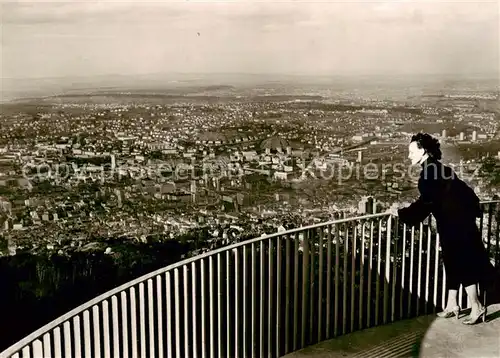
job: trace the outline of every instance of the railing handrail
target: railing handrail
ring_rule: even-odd
[[[480,204],[485,205],[483,204],[487,204],[500,203],[500,200],[487,200],[483,201],[480,201]]]
[[[366,220],[384,217],[393,217],[387,211],[382,213],[374,214],[338,219],[288,230],[260,236],[252,239],[236,243],[200,254],[180,261],[141,276],[135,279],[125,283],[98,296],[80,305],[43,326],[9,347],[0,354],[0,358],[9,357],[50,331],[55,328],[86,310],[115,295],[120,293],[134,286],[157,276],[200,260],[244,246],[277,237],[284,237],[305,231],[344,223]],[[490,200],[486,201],[481,201],[481,205],[496,203],[500,203],[500,200]]]
[[[232,244],[224,247],[209,251],[199,255],[185,259],[154,271],[146,274],[123,284],[100,295],[80,305],[38,329],[24,338],[0,353],[0,358],[8,357],[40,337],[47,332],[55,328],[73,317],[110,297],[126,290],[138,284],[146,281],[156,276],[184,266],[196,261],[246,245],[258,242],[279,236],[285,236],[304,231],[318,228],[326,226],[339,224],[347,222],[372,219],[391,215],[385,212],[384,213],[372,214],[367,215],[334,220],[293,229],[262,236]]]

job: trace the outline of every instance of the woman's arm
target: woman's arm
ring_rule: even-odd
[[[401,221],[409,225],[414,226],[420,223],[426,219],[431,212],[435,195],[433,187],[435,186],[435,180],[426,179],[421,176],[419,180],[418,186],[420,194],[419,198],[409,206],[398,210],[398,215]]]

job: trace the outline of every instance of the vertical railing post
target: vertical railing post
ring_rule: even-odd
[[[247,326],[248,322],[247,317],[247,300],[248,270],[247,245],[244,245],[242,249],[243,261],[243,279],[242,288],[243,296],[242,298],[243,302],[243,306],[242,313],[243,311],[242,320],[242,334],[243,332],[242,340],[243,350],[242,348],[243,353],[243,357],[247,357],[247,332],[249,332]]]
[[[340,258],[340,228],[338,223],[335,226],[335,284],[334,293],[335,297],[334,304],[334,337],[338,336],[339,332],[339,321],[338,317],[339,307],[339,280]]]
[[[276,343],[276,357],[281,357],[281,331],[282,327],[281,322],[281,314],[282,304],[281,300],[282,296],[282,286],[281,282],[282,278],[282,238],[281,236],[277,238],[277,250],[276,248],[277,255],[276,266],[277,270],[276,285],[276,331],[275,335]]]
[[[390,275],[390,257],[392,222],[392,218],[390,215],[387,219],[386,234],[386,249],[385,264],[384,287],[384,292],[383,315],[383,322],[386,323],[388,322],[389,291]]]
[[[92,353],[91,337],[90,318],[90,312],[91,311],[87,310],[83,312],[83,318],[84,350],[84,357],[91,357]],[[41,354],[46,357],[50,357],[52,356],[51,352],[48,352],[46,348],[50,348],[50,337],[47,333],[44,337],[44,344],[45,352]],[[117,302],[117,298],[118,297],[114,296],[115,300],[114,302]]]
[[[264,295],[265,283],[266,278],[264,276],[264,257],[265,251],[264,242],[263,239],[260,243],[260,261],[259,259],[260,267],[260,271],[259,269],[260,276],[259,280],[260,284],[260,299],[259,305],[260,311],[259,309],[260,315],[259,319],[260,325],[260,338],[259,351],[260,357],[264,357],[264,346],[265,342],[264,327],[264,305],[265,299]]]
[[[179,275],[179,269],[175,267],[174,272],[174,303],[175,335],[175,347],[176,357],[179,358],[181,357],[181,348],[180,344],[181,340],[180,319],[180,314]],[[140,305],[141,333],[141,357],[146,357],[145,340],[145,328],[144,321],[145,323],[144,301],[143,297],[144,293],[144,288],[141,283],[139,286],[140,291]]]
[[[94,344],[94,357],[99,358],[101,357],[101,350],[100,335],[101,325],[100,325],[99,305],[95,305],[92,310],[93,312],[93,322]],[[62,353],[60,350],[60,337],[59,342],[55,344],[56,348],[55,357],[61,357]],[[58,327],[56,333],[59,333],[60,329]],[[126,295],[122,292],[122,298]],[[126,311],[126,305],[122,305],[125,307]],[[128,353],[128,350],[125,351]],[[128,354],[127,357],[128,358]]]
[[[192,298],[192,350],[193,358],[197,358],[197,348],[198,344],[197,339],[197,306],[198,302],[197,300],[196,269],[197,265],[194,261],[191,265],[192,277],[192,288],[191,292]],[[158,318],[159,326],[158,330],[159,342],[159,352],[158,354],[159,358],[163,357],[162,331],[161,316],[162,318],[161,297],[160,293],[161,291],[161,282],[158,278],[157,282],[158,296]]]
[[[378,325],[379,321],[380,309],[380,281],[382,276],[381,273],[381,260],[382,250],[381,252],[382,244],[382,220],[379,220],[378,234],[377,253],[377,275],[376,279],[375,298],[375,325]]]
[[[273,251],[273,239],[269,239],[268,242],[268,302],[267,311],[268,315],[267,326],[268,324],[267,330],[268,330],[267,334],[267,339],[268,357],[271,358],[273,349],[272,344],[272,326],[273,328],[272,319],[274,310],[273,303],[273,287],[274,283],[273,278],[274,280]]]
[[[348,252],[349,244],[348,225],[344,225],[344,231],[345,235],[343,243],[344,247],[343,266],[343,295],[342,293],[343,301],[343,312],[342,316],[343,318],[342,333],[345,334],[347,333],[347,313],[348,315],[347,308],[347,282],[348,256],[349,258]]]
[[[226,290],[225,294],[226,306],[226,345],[226,355],[230,356],[232,342],[231,341],[232,334],[231,329],[231,319],[230,294],[231,282],[230,284],[231,279],[230,274],[231,274],[230,256],[230,251],[226,249],[226,269],[225,267],[226,275]],[[218,348],[219,356],[222,355],[222,348],[220,345]],[[217,332],[218,337],[221,335],[221,331]],[[218,300],[221,301],[223,297],[219,296]]]
[[[481,239],[483,246],[487,247],[486,246],[484,242],[483,232],[484,220],[484,216],[485,212],[484,208],[486,204],[481,204],[481,212],[479,230]],[[467,294],[467,308],[470,308],[471,306],[471,302]],[[465,292],[465,287],[463,289]],[[479,284],[475,285],[478,286],[479,286]]]
[[[290,314],[291,316],[290,308],[290,304],[291,296],[290,292],[291,288],[291,281],[290,283],[291,277],[291,259],[290,255],[291,251],[291,244],[290,242],[291,238],[288,234],[285,238],[285,290],[286,291],[285,296],[285,323],[284,327],[285,329],[285,354],[289,352],[290,347],[290,343],[289,339],[290,335]]]
[[[433,313],[436,313],[437,309],[437,297],[438,293],[439,273],[439,233],[436,233],[435,251],[434,272],[434,280],[433,301]]]
[[[406,224],[403,224],[402,246],[401,265],[401,279],[400,302],[400,317],[401,319],[406,316],[408,316],[409,312],[404,312],[404,306],[403,302],[404,292],[407,287],[406,280],[406,253],[407,229]]]
[[[488,254],[489,257],[491,254],[490,249],[491,251],[491,239],[492,225],[493,207],[493,203],[488,203],[488,214],[487,233],[487,247],[486,247]]]
[[[425,292],[425,299],[424,314],[428,313],[429,300],[430,282],[430,262],[431,252],[430,254],[431,248],[431,230],[432,216],[429,216],[428,219],[427,237],[426,264],[426,274],[425,279],[426,277]]]
[[[184,323],[183,321],[184,329],[184,355],[189,355],[188,347],[189,349],[189,331],[190,333],[189,325],[190,321],[189,312],[189,299],[188,292],[189,286],[188,282],[189,278],[188,273],[188,266],[184,264],[183,269],[183,293],[184,297],[183,301],[184,311]],[[150,337],[153,337],[154,337],[154,332],[153,303],[152,296],[149,299],[150,304],[148,308],[150,313]],[[151,338],[150,349],[150,357],[153,357],[154,347],[154,340]],[[153,291],[152,280],[151,281],[151,288],[151,296]],[[192,282],[193,287],[195,282]],[[192,329],[194,330],[194,326]]]
[[[305,317],[309,317],[309,337],[308,344],[311,344],[313,342],[314,324],[314,306],[316,303],[314,299],[315,293],[315,250],[316,252],[315,241],[316,236],[315,234],[315,230],[311,229],[306,230],[309,243],[310,253],[310,274],[309,285],[310,283],[309,292],[309,304],[310,302],[309,310],[309,314]]]
[[[420,313],[421,299],[421,295],[422,289],[421,291],[422,277],[422,261],[423,239],[423,223],[420,223],[419,232],[418,254],[418,269],[417,290],[417,300],[416,311],[417,317]]]
[[[446,275],[446,271],[444,267],[443,266],[442,274],[443,273],[442,278],[443,276],[442,283],[442,308],[444,309],[446,306],[446,301],[447,297],[446,296],[447,292]],[[460,304],[460,301],[457,302]]]
[[[324,240],[324,232],[322,227],[319,231],[319,268],[318,272],[319,276],[318,289],[318,319],[317,338],[317,342],[322,341],[323,337],[322,336],[322,329],[323,309],[322,311],[323,305],[323,266],[324,254],[323,250]]]
[[[332,226],[328,226],[327,241],[327,276],[326,281],[327,279],[326,290],[326,337],[327,339],[331,338],[330,334],[331,320],[331,284],[332,262]]]
[[[172,346],[172,300],[171,277],[170,271],[165,272],[165,287],[167,319],[167,335],[166,339],[167,343],[167,357],[173,357],[174,353]],[[130,305],[133,311],[131,315],[133,324],[132,325],[132,358],[137,358],[137,334],[133,334],[137,330],[135,322],[135,294],[132,290],[130,293],[131,297],[131,301]],[[205,322],[204,305],[202,305],[201,318],[201,323],[202,329],[201,331],[202,357],[205,358]],[[201,274],[201,284],[202,300],[205,293],[204,289],[205,275],[204,265],[202,259]]]
[[[414,266],[414,262],[415,258],[414,254],[415,238],[415,229],[412,225],[411,230],[410,252],[410,271],[409,275],[408,296],[408,307],[409,317],[411,314],[412,305],[413,293],[413,288]]]
[[[239,293],[239,285],[238,285],[240,277],[239,276],[239,252],[238,248],[233,250],[234,256],[234,330],[235,328],[234,337],[234,348],[235,346],[234,355],[236,358],[239,357],[239,318],[240,320],[239,314],[240,310],[239,309],[239,302],[240,298]]]
[[[303,233],[302,247],[303,249],[303,260],[302,283],[302,314],[301,321],[302,325],[301,336],[301,347],[305,347],[306,340],[307,316],[308,301],[309,275],[310,277],[309,269],[310,271],[309,262],[309,250],[310,252],[309,243],[309,238],[307,234]]]
[[[391,307],[391,322],[395,322],[396,300],[396,285],[397,281],[398,263],[398,248],[399,244],[398,237],[398,220],[396,216],[392,220],[394,221],[394,225],[391,229],[391,232],[394,236],[392,240],[394,249],[393,250],[392,258],[393,266],[392,280]]]
[[[361,225],[361,237],[359,253],[360,257],[360,281],[359,288],[360,286],[359,293],[359,308],[358,325],[358,329],[363,329],[363,316],[365,311],[363,306],[364,302],[364,280],[365,258],[365,244],[366,226],[366,222],[362,220]]]
[[[355,314],[354,316],[355,310],[355,305],[356,291],[355,287],[356,281],[356,261],[357,239],[357,222],[354,222],[353,233],[352,245],[351,262],[351,292],[350,296],[351,300],[350,305],[350,332],[354,332]]]
[[[463,308],[463,288],[461,284],[460,283],[458,290],[458,305]],[[468,309],[468,306],[467,307]]]
[[[157,336],[158,353],[158,357],[162,357],[164,350],[163,343],[164,339],[163,332],[163,310],[162,299],[163,295],[161,281],[162,277],[159,274],[156,278],[156,286],[157,308],[157,315],[158,325]],[[126,329],[126,316],[124,313],[124,321],[123,336],[124,346],[127,353],[128,347]],[[122,291],[122,305],[125,306],[126,304],[126,297]],[[124,357],[128,357],[128,354],[124,354]],[[195,303],[195,301],[192,302]]]
[[[295,253],[294,262],[294,307],[293,316],[294,314],[293,323],[293,344],[294,350],[297,350],[298,346],[299,339],[298,334],[298,315],[299,311],[298,306],[299,298],[298,300],[299,292],[299,248],[300,242],[298,234],[294,234],[293,238],[294,242],[294,255]]]
[[[209,275],[208,279],[209,283],[209,333],[209,338],[208,351],[210,358],[215,358],[216,339],[215,334],[215,324],[217,324],[217,347],[220,354],[222,345],[221,341],[222,337],[221,323],[222,319],[221,315],[222,311],[221,302],[222,293],[221,289],[222,285],[222,279],[221,266],[222,256],[219,252],[216,257],[217,263],[217,272],[214,276],[214,262],[213,255],[209,257],[208,263],[209,267]],[[215,323],[214,311],[215,299],[217,303],[217,323]],[[217,297],[215,297],[214,280],[217,280]]]
[[[256,249],[256,244],[252,242],[251,247],[251,265],[252,281],[251,286],[252,284],[251,293],[251,313],[252,311],[251,318],[251,349],[252,357],[257,356],[256,341],[256,323],[257,319],[256,300],[257,289],[256,280],[256,256],[257,258]]]
[[[368,264],[369,262],[368,279],[368,284],[367,307],[367,327],[371,327],[371,318],[372,296],[372,281],[373,259],[374,236],[374,221],[370,221],[370,236],[369,253]]]

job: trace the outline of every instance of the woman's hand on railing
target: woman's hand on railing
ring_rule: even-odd
[[[398,210],[405,206],[401,203],[396,202],[391,205],[391,206],[386,212],[386,213],[396,217],[399,215]]]
[[[398,216],[398,212],[399,208],[395,206],[392,206],[385,212],[390,215],[398,217],[396,216]]]

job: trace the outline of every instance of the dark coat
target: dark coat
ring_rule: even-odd
[[[439,236],[443,260],[446,273],[447,285],[448,289],[457,289],[461,283],[465,287],[477,283],[487,281],[493,269],[476,223],[476,218],[481,216],[481,209],[479,199],[471,188],[466,183],[459,179],[454,171],[449,167],[429,157],[422,165],[418,186],[420,197],[409,206],[398,211],[399,217],[402,222],[412,226],[419,224],[430,214],[434,216]]]

